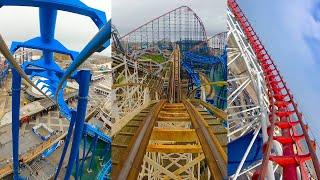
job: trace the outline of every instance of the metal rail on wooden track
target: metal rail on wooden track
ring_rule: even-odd
[[[180,63],[181,65],[180,58],[181,60],[180,50],[178,46],[174,49],[174,50],[169,60],[170,60],[172,64],[171,68],[171,72],[170,76],[168,92],[168,98],[170,102],[177,102],[177,103],[181,101],[181,88],[180,69]]]
[[[227,113],[224,111],[220,109],[215,107],[208,103],[198,99],[192,99],[189,101],[201,104],[203,106],[209,111],[213,114],[214,114],[218,117],[224,120],[228,119],[227,118]]]
[[[222,124],[222,119],[226,119],[225,113],[214,108],[209,108],[209,104],[203,104],[196,102],[196,107],[189,101],[183,99],[182,93],[185,89],[181,76],[181,70],[182,52],[190,49],[193,45],[207,40],[205,31],[201,22],[195,13],[188,15],[192,9],[185,7],[180,7],[141,26],[121,38],[114,37],[119,45],[123,44],[124,50],[132,57],[136,57],[142,54],[152,53],[158,50],[166,55],[165,59],[168,57],[167,52],[173,50],[171,55],[165,65],[171,65],[170,70],[162,64],[162,69],[163,74],[155,73],[159,79],[163,80],[165,85],[157,88],[166,90],[166,100],[161,101],[150,110],[150,106],[144,107],[139,114],[140,109],[136,108],[132,111],[127,111],[128,115],[133,112],[130,117],[118,121],[121,125],[117,126],[117,130],[113,135],[112,151],[114,158],[112,179],[119,179],[219,179],[227,179],[227,158],[226,151],[227,133],[226,129]],[[140,76],[139,72],[144,75],[150,73],[150,71],[142,71],[137,62],[135,62],[135,66],[131,66],[125,55],[118,55],[114,69],[119,69],[119,77],[126,76],[126,79],[133,79],[117,85],[113,88],[137,86],[147,86],[145,81],[139,81]],[[189,36],[190,30],[193,29],[190,25],[179,25],[177,28],[187,26],[188,31],[180,32],[173,40],[170,32],[177,33],[176,28],[173,32],[169,25],[173,22],[171,19],[177,19],[176,23],[183,19],[183,13],[195,19],[194,24],[199,24],[200,31],[194,31],[191,33],[198,36]],[[164,38],[161,37],[163,33],[155,33],[159,27],[159,21],[165,27],[170,27],[163,31]],[[131,104],[124,101],[122,108],[127,108]],[[224,86],[226,83],[217,82],[214,84]],[[222,33],[221,39],[225,40],[226,33]],[[160,90],[150,88],[151,92],[155,92]],[[158,28],[153,28],[154,23],[157,23]],[[226,44],[220,44],[222,50]],[[152,39],[147,33],[151,31]],[[114,27],[115,35],[119,34]],[[176,15],[170,17],[172,12]],[[125,101],[127,98],[120,97]],[[186,14],[183,10],[188,10]],[[129,68],[134,69],[129,72]],[[161,22],[164,18],[165,22]],[[150,24],[152,28],[148,28]],[[185,43],[182,39],[186,39]],[[208,108],[203,108],[207,105]]]
[[[123,160],[125,160],[122,165],[121,163],[118,168],[113,170],[112,175],[112,179],[116,179],[121,180],[123,179],[136,180],[140,171],[142,162],[147,148],[154,124],[159,113],[165,101],[166,100],[161,100],[153,107],[152,111],[148,113],[147,117],[145,118],[144,123],[143,125],[139,127],[138,132],[133,138],[135,140],[130,142],[133,142],[129,144],[129,150],[126,155],[125,154]]]
[[[182,101],[186,108],[190,116],[193,125],[199,139],[210,169],[212,177],[215,179],[227,179],[227,156],[225,152],[220,144],[218,140],[209,128],[208,124],[206,124],[203,118],[200,114],[195,108],[189,101],[184,100]]]
[[[176,103],[180,106],[184,106],[188,116],[181,115],[181,116],[173,117],[173,119],[181,118],[179,121],[191,120],[191,122],[193,129],[187,132],[187,128],[183,131],[178,129],[174,131],[173,129],[165,131],[166,129],[154,127],[156,121],[171,121],[162,115],[167,110],[169,111],[176,109],[172,107],[168,109],[163,107],[167,100],[160,100],[148,113],[131,140],[127,147],[126,153],[124,153],[117,167],[113,170],[112,177],[114,179],[137,179],[140,172],[143,161],[144,161],[146,152],[161,152],[165,153],[184,152],[183,147],[178,145],[149,144],[149,140],[156,140],[158,138],[168,140],[172,138],[169,134],[176,133],[181,133],[189,137],[194,132],[195,138],[200,142],[199,147],[201,151],[197,150],[198,145],[189,145],[188,148],[195,152],[203,152],[206,164],[208,165],[212,179],[227,179],[227,155],[219,141],[202,116],[191,102],[186,100],[182,100],[183,103]],[[179,141],[187,141],[182,137],[178,137]],[[161,117],[159,114],[161,110],[162,114]],[[165,133],[167,134],[162,134],[159,132]],[[152,139],[151,138],[151,134],[153,134]],[[121,144],[116,146],[122,146]],[[129,133],[125,135],[129,135]]]

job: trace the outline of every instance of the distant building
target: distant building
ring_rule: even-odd
[[[104,74],[100,74],[98,75],[94,75],[91,79],[92,83],[93,82],[99,81],[105,79],[105,75]]]
[[[111,92],[111,87],[109,87],[101,83],[100,83],[94,87],[94,91],[98,94],[100,94],[106,96]]]

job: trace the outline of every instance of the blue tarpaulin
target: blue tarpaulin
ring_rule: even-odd
[[[252,130],[243,136],[233,141],[228,144],[228,176],[234,175],[236,171],[241,161],[241,160],[245,153],[254,135],[254,131]],[[248,155],[246,160],[243,165],[242,169],[244,169],[248,167],[259,160],[261,160],[263,156],[262,151],[263,140],[262,139],[262,135],[261,131],[260,131]]]

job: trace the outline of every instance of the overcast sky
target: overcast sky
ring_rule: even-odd
[[[183,5],[189,6],[200,18],[203,22],[207,32],[208,36],[212,36],[218,32],[226,31],[227,27],[226,22],[226,0],[113,0],[112,3],[112,23],[116,26],[122,36],[139,26],[154,18],[159,16],[167,12]]]
[[[5,7],[0,8],[0,32],[5,40],[9,45],[13,41],[25,41],[40,35],[39,25],[38,8],[28,7],[19,7],[15,6],[11,7]],[[73,50],[80,51],[86,44],[98,31],[98,29],[91,19],[89,17],[66,12],[60,11],[58,13],[56,29],[56,34],[55,38],[57,39],[68,48]],[[83,0],[81,1],[90,7],[98,9],[105,12],[108,19],[112,18],[111,17],[111,0]],[[110,47],[102,52],[101,54],[110,55]]]

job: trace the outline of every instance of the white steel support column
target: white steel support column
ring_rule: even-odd
[[[229,92],[228,103],[228,123],[229,121],[228,139],[232,141],[243,135],[247,132],[261,127],[263,139],[263,143],[267,142],[268,138],[267,129],[269,121],[268,118],[268,107],[269,103],[268,99],[266,86],[263,74],[254,52],[240,26],[232,13],[228,7],[227,16],[229,32],[228,35],[229,40],[228,59],[229,80],[228,80],[231,92]],[[268,179],[274,180],[273,166],[270,161],[268,168]],[[233,178],[236,179],[239,174],[242,174],[240,169]]]

